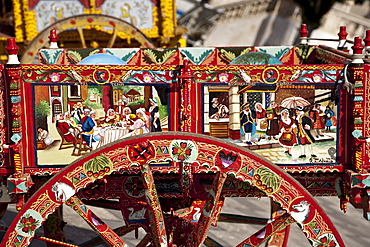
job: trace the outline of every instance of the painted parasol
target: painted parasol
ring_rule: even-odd
[[[106,53],[96,53],[85,58],[78,63],[80,65],[127,65],[127,63],[120,58],[116,56]]]
[[[297,97],[293,96],[285,99],[281,102],[281,105],[282,107],[291,109],[296,107],[299,106],[306,107],[304,106],[310,105],[310,102],[309,102],[305,99],[301,97]]]

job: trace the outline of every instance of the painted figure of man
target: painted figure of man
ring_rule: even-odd
[[[115,110],[115,112],[119,117],[121,121],[123,119],[124,111],[125,107],[126,109],[126,102],[123,100],[119,100],[118,99],[117,104],[114,110]]]
[[[269,140],[272,138],[277,140],[278,139],[277,137],[280,131],[279,130],[279,124],[281,109],[276,103],[275,101],[271,101],[270,108],[269,106],[266,110],[266,117],[268,124],[268,126],[266,131],[266,135],[267,135]]]
[[[59,114],[57,117],[56,127],[60,129],[60,130],[63,135],[64,139],[68,142],[76,141],[75,140],[75,138],[73,134],[74,132],[73,128],[70,126],[68,122],[64,119],[64,115],[63,114]]]
[[[240,113],[240,120],[241,128],[245,135],[245,140],[244,142],[249,145],[251,145],[252,144],[251,139],[252,135],[253,125],[255,122],[255,117],[256,119],[255,112],[251,110],[250,106],[248,103],[244,103],[242,106],[242,110]]]
[[[315,141],[315,140],[311,134],[310,130],[312,129],[312,120],[307,116],[305,114],[302,106],[299,106],[295,108],[295,110],[296,118],[295,118],[297,126],[297,138],[298,142],[301,146],[301,154],[298,158],[306,158],[306,147],[307,147],[311,155],[311,157],[317,157],[313,152],[312,145]]]
[[[85,120],[82,126],[83,133],[82,134],[82,138],[85,140],[89,147],[92,147],[93,142],[96,142],[100,140],[101,136],[98,134],[94,133],[97,126],[97,124],[95,120],[96,116],[96,112],[95,111],[91,111],[88,118]]]

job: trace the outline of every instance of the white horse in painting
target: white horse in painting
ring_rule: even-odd
[[[301,201],[299,204],[295,205],[292,206],[293,209],[297,210],[297,212],[292,210],[291,215],[296,221],[297,222],[302,224],[307,220],[310,210],[310,204],[306,201]]]
[[[57,202],[58,201],[66,202],[69,198],[75,194],[75,189],[69,185],[65,183],[61,183],[57,182],[52,186],[52,190],[55,194]]]

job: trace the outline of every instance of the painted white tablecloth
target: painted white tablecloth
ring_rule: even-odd
[[[124,138],[129,132],[129,130],[124,128],[111,128],[107,129],[103,129],[99,132],[103,135],[102,136],[97,145],[96,148],[98,148],[105,145],[120,139]]]

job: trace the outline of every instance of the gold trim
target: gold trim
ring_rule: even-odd
[[[93,73],[93,79],[97,84],[102,85],[109,83],[111,78],[111,74],[109,70],[107,68],[103,67],[98,67],[100,68],[95,69]],[[97,72],[101,71],[99,72],[104,71],[108,75],[107,79],[104,80],[104,82],[99,82],[96,78],[96,76],[95,76]]]
[[[267,67],[263,70],[262,75],[262,80],[267,84],[271,84],[269,85],[276,84],[278,82],[279,82],[280,75],[279,70],[275,67]],[[276,75],[276,78],[273,79],[276,79],[272,82],[268,82],[265,77],[265,74],[270,70],[271,70],[275,71]]]
[[[15,36],[16,42],[22,42],[24,41],[23,24],[22,12],[20,0],[13,0],[13,12],[14,22]],[[27,4],[28,6],[28,1],[26,0],[24,0]]]
[[[170,38],[174,37],[175,24],[174,1],[172,0],[165,0],[160,2],[160,8],[153,6],[152,12],[153,24],[153,28],[149,29],[138,29],[149,38],[157,38],[161,36],[162,41],[167,41],[164,43],[169,43]],[[48,26],[39,32],[37,29],[36,10],[29,10],[29,0],[13,0],[13,11],[15,27],[16,41],[19,42],[29,41],[36,37],[40,33],[48,29]],[[83,14],[101,14],[103,10],[95,8],[95,0],[90,0],[90,9],[83,8]],[[135,36],[123,32],[119,32],[118,35],[121,39],[131,39]],[[112,31],[107,31],[101,28],[94,27],[98,30],[111,34],[112,34]],[[87,26],[86,29],[91,29],[94,26]],[[162,29],[162,34],[160,35],[159,29]],[[159,22],[161,18],[162,22]],[[23,28],[25,30],[24,34]]]

